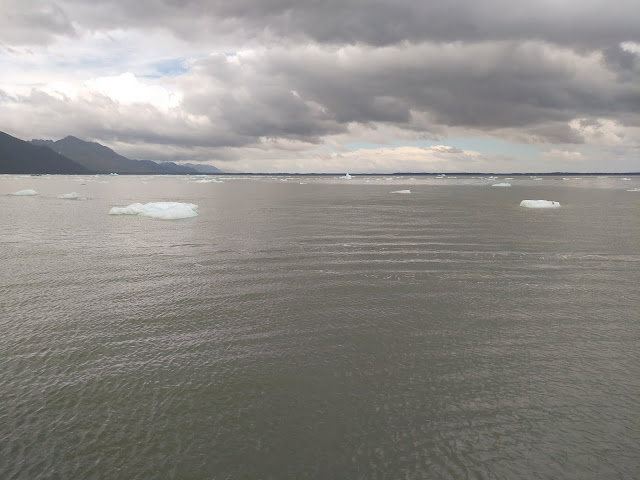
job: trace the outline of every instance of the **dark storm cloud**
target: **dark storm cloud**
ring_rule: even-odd
[[[337,51],[326,48],[271,49],[230,62],[220,57],[202,61],[191,75],[191,83],[201,85],[196,95],[186,87],[184,106],[189,112],[206,115],[214,122],[222,117],[228,123],[230,130],[250,137],[265,136],[315,141],[324,135],[341,132],[351,123],[369,124],[388,123],[412,129],[415,113],[428,113],[436,124],[489,131],[507,128],[530,128],[537,139],[577,143],[581,139],[565,124],[574,118],[619,116],[626,113],[630,118],[636,116],[640,90],[638,82],[618,82],[614,73],[604,67],[599,55],[579,55],[570,50],[554,50],[541,43],[515,44],[507,41],[481,45],[452,45],[447,47],[424,45],[387,48],[351,47]]]
[[[12,45],[39,44],[45,44],[50,42],[57,36],[62,35],[71,36],[75,34],[75,30],[69,17],[64,9],[54,2],[44,2],[40,1],[28,2],[17,2],[13,0],[5,0],[2,4],[2,10],[0,14],[0,44]]]
[[[640,10],[636,0],[619,0],[613,3],[607,0],[539,2],[515,2],[511,0],[452,0],[426,1],[404,0],[306,0],[217,0],[168,1],[146,0],[113,0],[99,3],[75,0],[67,0],[60,3],[93,28],[125,26],[162,26],[188,38],[213,32],[233,31],[235,35],[258,36],[268,34],[283,38],[302,37],[325,43],[364,43],[378,46],[407,41],[415,42],[430,41],[442,42],[517,39],[539,39],[560,44],[585,45],[612,45],[622,41],[640,39]]]

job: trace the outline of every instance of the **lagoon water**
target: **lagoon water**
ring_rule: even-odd
[[[8,479],[89,478],[164,479],[507,479],[522,478],[631,479],[640,476],[640,201],[640,178],[509,178],[510,188],[491,188],[503,179],[353,176],[351,180],[334,177],[216,177],[225,183],[197,183],[186,177],[0,177],[0,477]],[[175,220],[108,214],[111,208],[154,201],[198,204],[197,217]],[[560,209],[529,209],[518,206],[524,198],[560,201]],[[27,188],[39,192],[37,196],[6,195]],[[57,198],[76,191],[78,199]]]

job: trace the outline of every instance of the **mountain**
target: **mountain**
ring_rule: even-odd
[[[87,174],[91,172],[88,168],[75,162],[72,160],[43,146],[35,145],[4,133],[0,131],[0,173],[7,174]]]
[[[201,164],[185,163],[183,166],[191,168],[195,170],[199,173],[206,174],[220,174],[227,173],[229,172],[224,172],[213,166]]]
[[[96,173],[143,174],[193,174],[198,172],[187,167],[183,167],[169,162],[165,165],[148,160],[131,160],[100,144],[93,142],[87,142],[72,136],[68,136],[58,141],[34,139],[31,144],[45,146],[56,152],[69,158],[90,170]]]

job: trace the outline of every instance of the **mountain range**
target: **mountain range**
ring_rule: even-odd
[[[70,135],[58,141],[36,139],[26,142],[0,131],[0,174],[106,174],[110,173],[127,174],[207,174],[224,173],[215,167],[208,165],[193,164],[181,165],[171,162],[156,162],[149,160],[133,160],[120,155],[111,149],[98,143],[84,141]]]

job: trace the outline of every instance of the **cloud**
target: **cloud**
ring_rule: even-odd
[[[2,5],[2,15],[0,15],[0,45],[40,45],[53,42],[57,36],[72,36],[76,33],[72,22],[65,10],[55,3],[42,0],[31,0],[27,2],[12,0],[3,0]]]
[[[34,1],[25,6],[15,0],[4,0],[0,29],[0,123],[6,131],[22,138],[39,137],[59,138],[71,134],[119,148],[125,154],[159,159],[266,163],[281,162],[353,161],[378,168],[359,146],[365,142],[390,146],[374,158],[386,158],[402,167],[398,152],[417,159],[425,151],[399,150],[398,143],[428,139],[443,142],[448,138],[497,138],[510,142],[538,145],[548,154],[539,158],[540,162],[565,161],[557,152],[581,151],[586,163],[591,157],[583,147],[606,149],[608,155],[626,155],[638,148],[640,89],[640,9],[627,0],[612,5],[601,0],[519,4],[502,0],[433,2],[361,0],[294,2],[290,0],[239,0],[232,2],[194,0],[89,2],[85,0]],[[448,161],[458,166],[471,158],[465,153],[428,151],[432,162]],[[484,152],[472,160],[500,162],[513,161]],[[362,150],[362,156],[351,155],[350,150]],[[523,167],[531,159],[519,158]]]
[[[98,3],[85,0],[60,0],[47,12],[44,1],[34,13],[53,34],[69,29],[67,18],[92,30],[107,30],[115,28],[142,29],[162,29],[191,42],[204,39],[239,38],[244,42],[280,39],[335,44],[365,44],[377,46],[400,44],[404,42],[419,43],[427,41],[442,42],[464,41],[469,42],[522,39],[536,39],[564,45],[611,45],[626,41],[639,41],[640,10],[634,0],[622,0],[612,3],[605,0],[521,3],[505,0],[456,0],[420,2],[413,0],[327,0],[322,2],[293,0],[249,0],[221,1],[199,0],[170,1],[144,0],[105,0]],[[15,30],[33,28],[33,19],[26,15],[11,18]],[[13,11],[21,4],[14,0],[4,0]]]
[[[542,153],[542,156],[546,159],[551,160],[555,162],[580,162],[584,160],[584,156],[580,152],[576,151],[564,151],[556,149],[552,149],[552,150]]]
[[[130,71],[117,76],[107,77],[100,77],[86,83],[89,92],[93,92],[103,95],[116,102],[127,105],[136,104],[149,104],[160,110],[165,111],[179,106],[182,100],[182,94],[178,92],[171,92],[161,86],[147,84],[140,81]]]

